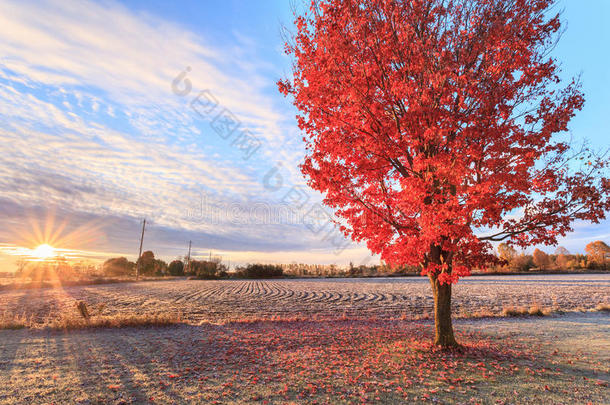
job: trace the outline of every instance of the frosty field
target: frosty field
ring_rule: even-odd
[[[206,281],[182,280],[115,284],[49,289],[5,291],[0,293],[0,311],[23,313],[39,324],[74,311],[75,300],[86,300],[94,314],[159,314],[171,312],[180,313],[186,324],[162,327],[61,330],[38,329],[0,330],[0,404],[76,403],[80,404],[201,403],[300,403],[516,403],[564,403],[568,404],[609,403],[610,318],[607,312],[572,312],[547,317],[456,319],[456,332],[463,349],[455,353],[442,353],[432,346],[433,326],[430,320],[412,320],[433,310],[426,278],[381,278],[377,279],[241,280]],[[610,275],[555,275],[551,276],[492,276],[464,278],[455,288],[455,312],[462,315],[479,311],[500,315],[503,307],[538,305],[566,310],[591,309],[609,300]]]
[[[0,404],[7,404],[192,404],[333,404],[452,403],[465,404],[609,404],[610,317],[603,313],[573,313],[568,315],[538,318],[458,320],[455,327],[464,349],[459,353],[442,353],[431,347],[432,327],[429,321],[318,321],[233,323],[224,325],[182,325],[160,328],[90,329],[69,332],[42,330],[0,331]]]
[[[23,314],[41,323],[66,311],[74,311],[74,303],[78,300],[86,301],[94,313],[109,314],[154,314],[172,312],[179,313],[185,321],[196,324],[205,321],[220,323],[232,320],[278,319],[330,319],[343,318],[380,319],[413,318],[432,313],[433,303],[428,280],[423,277],[405,278],[343,279],[220,280],[216,281],[192,280],[179,280],[69,287],[62,289],[0,291],[0,312]],[[538,305],[567,311],[577,309],[590,309],[610,301],[610,275],[605,274],[573,275],[484,276],[464,278],[454,287],[453,303],[455,315],[465,315],[481,312],[500,314],[505,307]]]

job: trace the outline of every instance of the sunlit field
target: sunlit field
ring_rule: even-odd
[[[454,308],[458,338],[464,348],[448,354],[432,346],[433,329],[429,317],[433,304],[429,296],[429,284],[425,278],[254,280],[179,280],[7,291],[0,293],[0,313],[20,313],[28,322],[28,329],[0,331],[0,403],[396,403],[403,402],[480,403],[515,403],[514,397],[518,391],[521,403],[608,403],[610,346],[610,315],[595,308],[608,303],[610,274],[582,275],[495,276],[471,277],[455,285]],[[90,327],[81,321],[82,330],[63,330],[57,319],[79,319],[75,304],[79,301],[87,302],[93,326],[97,318],[146,317],[179,314],[175,322],[143,327]],[[549,316],[502,317],[505,308],[530,306],[542,307]]]

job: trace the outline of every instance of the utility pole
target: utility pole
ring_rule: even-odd
[[[139,250],[139,254],[136,269],[136,280],[140,279],[139,278],[140,269],[141,263],[141,259],[143,244],[144,233],[145,231],[146,219],[143,220],[143,221],[141,237]]]
[[[190,265],[191,249],[192,241],[189,241],[188,256],[187,254],[186,265],[186,269],[185,273],[189,272],[190,270]]]

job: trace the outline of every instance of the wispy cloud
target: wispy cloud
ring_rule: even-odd
[[[304,235],[301,227],[270,224],[275,238],[260,237],[260,226],[250,228],[229,223],[214,224],[193,220],[186,214],[198,204],[202,193],[214,204],[255,201],[272,204],[277,197],[265,192],[260,180],[275,161],[295,162],[300,149],[290,118],[269,93],[275,78],[261,72],[270,70],[269,64],[252,57],[253,40],[241,36],[230,48],[212,44],[178,25],[149,14],[135,12],[118,3],[70,1],[52,2],[9,1],[0,4],[0,117],[4,123],[0,131],[2,174],[0,178],[3,200],[31,207],[60,207],[64,210],[100,217],[133,218],[134,225],[144,215],[159,227],[201,233],[197,236],[224,249],[305,249],[315,242],[315,235]],[[171,82],[186,66],[192,67],[189,76],[195,91],[207,89],[251,131],[264,141],[257,160],[244,162],[187,106],[190,100],[171,93]],[[293,163],[283,177],[287,188],[296,179]]]

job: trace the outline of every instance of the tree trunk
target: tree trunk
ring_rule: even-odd
[[[451,315],[451,284],[440,284],[436,277],[429,276],[433,292],[434,302],[435,328],[435,340],[434,344],[446,348],[452,348],[460,346],[455,339],[453,331]]]

